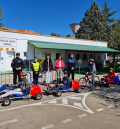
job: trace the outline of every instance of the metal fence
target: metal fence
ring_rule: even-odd
[[[0,73],[0,87],[5,84],[13,84],[13,73]],[[32,77],[30,72],[27,72],[27,78],[30,84],[32,84],[32,82],[31,77]]]

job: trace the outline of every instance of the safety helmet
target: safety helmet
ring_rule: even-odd
[[[115,70],[112,68],[110,68],[110,70]]]
[[[68,72],[66,71],[64,71],[64,74],[68,74]]]
[[[94,62],[94,59],[89,59],[89,62]]]
[[[20,76],[26,76],[28,74],[24,72],[22,72],[21,71]]]

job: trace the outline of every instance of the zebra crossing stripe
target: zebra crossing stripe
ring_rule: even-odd
[[[66,98],[62,99],[62,104],[68,104],[68,100],[69,99]]]
[[[78,100],[81,100],[83,98],[79,97],[75,97],[71,96],[67,98]]]

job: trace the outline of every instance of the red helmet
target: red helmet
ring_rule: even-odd
[[[28,74],[24,72],[21,72],[20,75],[22,76],[26,76]]]

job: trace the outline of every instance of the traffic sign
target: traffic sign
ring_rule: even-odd
[[[109,60],[109,63],[113,63],[113,59],[111,57]]]
[[[78,61],[78,65],[81,65],[82,64],[82,60],[80,58]]]

